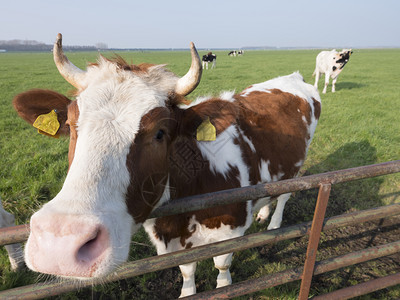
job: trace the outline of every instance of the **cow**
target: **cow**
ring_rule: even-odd
[[[25,265],[23,257],[23,251],[21,245],[22,244],[17,243],[15,244],[5,245],[5,248],[8,254],[10,263],[11,265],[11,269],[15,271],[23,269]],[[15,216],[10,213],[4,210],[0,197],[0,228],[7,227],[15,226]]]
[[[330,51],[323,51],[318,54],[316,58],[316,65],[315,70],[313,74],[315,77],[315,85],[314,83],[315,88],[318,88],[318,82],[320,77],[324,72],[325,76],[325,84],[322,93],[326,94],[327,87],[329,83],[329,77],[333,78],[332,79],[332,92],[335,92],[335,86],[338,76],[341,72],[349,60],[350,56],[353,52],[352,49],[344,49],[340,52],[338,52],[334,49]]]
[[[235,51],[230,51],[228,54],[228,56],[234,56],[234,57],[243,55],[244,54],[244,50],[237,50],[239,51],[233,50]]]
[[[205,67],[208,71],[208,63],[211,63],[212,61],[212,65],[211,69],[215,68],[216,66],[216,60],[217,56],[211,52],[210,51],[207,55],[203,55],[202,60],[202,66],[203,70]]]
[[[265,221],[272,200],[277,200],[278,204],[268,228],[277,228],[281,225],[283,208],[290,194],[256,200],[172,216],[148,219],[151,212],[160,205],[178,198],[295,177],[306,157],[321,111],[320,96],[312,85],[307,84],[298,72],[250,86],[239,94],[224,92],[219,97],[199,98],[192,102],[185,98],[200,82],[202,67],[195,45],[191,43],[191,67],[183,77],[178,77],[161,65],[146,64],[129,65],[120,57],[109,59],[100,56],[97,63],[89,64],[85,72],[72,64],[64,54],[62,48],[62,35],[58,34],[53,53],[56,66],[63,77],[77,89],[75,102],[55,91],[36,89],[16,95],[13,100],[14,107],[20,116],[48,136],[69,135],[69,169],[60,192],[32,216],[30,222],[31,231],[25,247],[25,263],[32,270],[64,277],[87,279],[106,276],[127,259],[132,235],[143,225],[159,255],[244,235],[252,222],[254,214],[262,207],[258,220]],[[215,257],[214,264],[219,271],[217,288],[231,284],[230,268],[232,257],[231,253]],[[196,262],[180,265],[183,278],[181,297],[197,293],[194,278]]]

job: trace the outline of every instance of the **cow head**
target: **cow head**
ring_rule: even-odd
[[[353,52],[352,49],[343,49],[342,51],[338,53],[335,59],[336,59],[336,64],[338,64],[338,68],[341,69],[346,65],[349,60],[350,56]]]
[[[68,60],[62,49],[62,37],[59,33],[53,50],[54,60],[61,75],[78,90],[75,102],[62,95],[49,90],[33,90],[17,95],[13,101],[14,107],[22,118],[34,125],[39,118],[44,123],[57,124],[56,132],[46,133],[46,129],[39,127],[40,131],[53,136],[60,135],[70,135],[69,158],[69,169],[61,191],[49,202],[33,215],[30,222],[31,230],[25,249],[26,262],[31,269],[39,272],[78,278],[99,277],[107,274],[121,263],[127,260],[131,236],[146,219],[156,205],[168,198],[168,150],[179,129],[177,125],[182,112],[176,105],[199,84],[202,69],[197,51],[192,42],[191,47],[192,64],[187,74],[180,78],[159,65],[142,64],[138,65],[128,65],[120,58],[110,60],[100,57],[97,63],[89,65],[86,71],[79,69]]]

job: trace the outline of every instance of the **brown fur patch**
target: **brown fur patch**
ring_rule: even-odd
[[[269,169],[272,176],[284,173],[283,178],[290,178],[296,175],[299,169],[294,165],[305,158],[306,142],[309,138],[306,125],[300,116],[304,116],[309,124],[311,123],[311,110],[306,101],[299,97],[277,90],[273,90],[271,94],[259,92],[252,92],[246,97],[238,100],[239,104],[242,108],[242,113],[239,125],[243,132],[252,142],[257,152],[258,165],[261,165],[261,159],[270,162]],[[252,183],[259,179],[257,175],[251,179]],[[257,168],[253,166],[256,170],[250,171],[251,174],[257,174]],[[250,157],[246,160],[252,160]]]
[[[150,67],[154,66],[154,64],[146,63],[142,63],[138,65],[130,64],[126,62],[126,60],[119,55],[114,53],[114,57],[110,58],[107,58],[101,55],[102,58],[108,61],[117,65],[120,69],[137,73],[146,73]],[[90,66],[97,66],[100,64],[96,63],[91,63],[87,65]]]
[[[78,137],[76,125],[78,121],[79,115],[79,109],[76,101],[73,101],[68,107],[68,118],[65,124],[69,126],[70,136],[69,150],[68,154],[69,166],[70,167],[72,163],[74,157],[77,139]]]
[[[139,133],[136,136],[126,160],[128,169],[131,176],[131,183],[128,188],[126,199],[129,213],[134,217],[136,223],[143,223],[147,218],[151,211],[162,195],[168,176],[168,146],[171,141],[171,137],[174,133],[174,127],[176,126],[170,116],[170,112],[168,109],[159,107],[154,109],[142,117]],[[162,140],[156,139],[157,134],[161,129],[164,133]]]
[[[317,120],[319,120],[321,111],[321,103],[315,99],[313,98],[312,97],[314,108],[314,115]]]

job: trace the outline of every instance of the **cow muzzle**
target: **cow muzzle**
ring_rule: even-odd
[[[33,270],[38,272],[66,277],[73,277],[83,279],[91,277],[99,277],[105,275],[108,271],[106,265],[110,265],[110,259],[112,252],[108,230],[93,217],[80,215],[72,215],[54,214],[45,216],[39,212],[33,215],[31,219],[31,232],[25,248],[25,256],[28,267]]]

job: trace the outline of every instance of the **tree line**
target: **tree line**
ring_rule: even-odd
[[[0,40],[0,50],[11,51],[50,51],[53,49],[53,45],[51,45],[40,42],[33,40],[20,40],[16,39],[14,40]],[[99,49],[99,47],[93,46],[63,46],[64,51],[94,51]],[[102,49],[107,47],[105,44],[101,43]],[[99,45],[100,47],[100,42]]]

